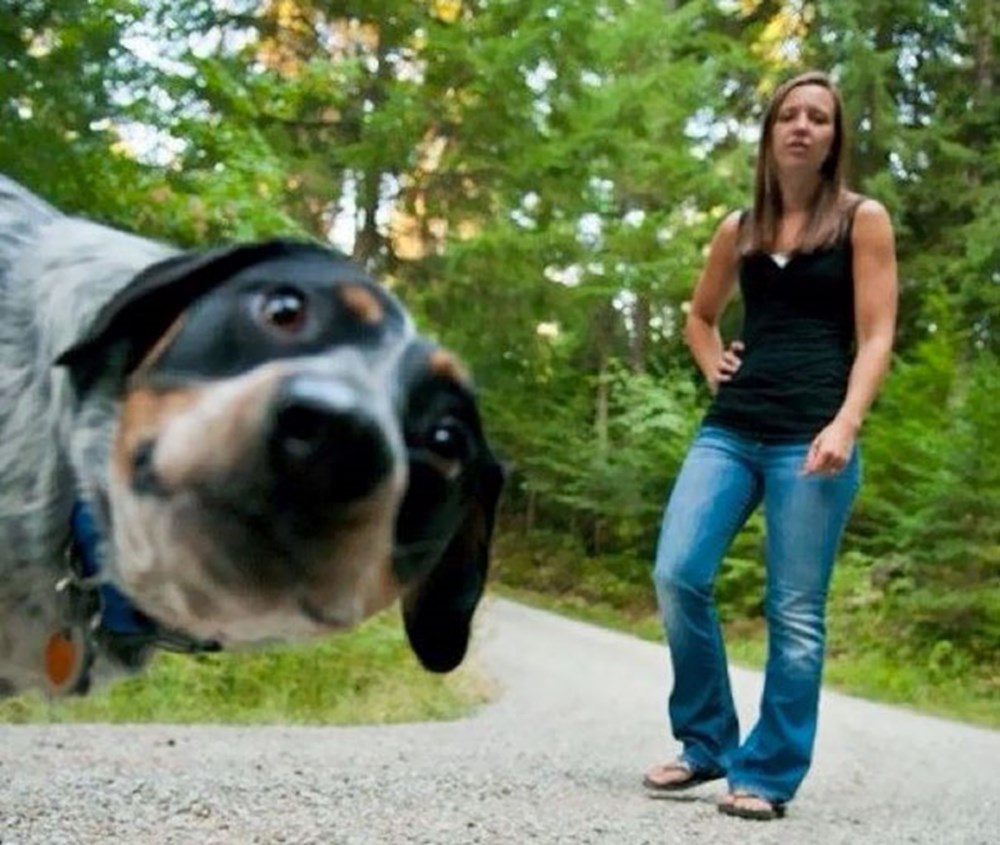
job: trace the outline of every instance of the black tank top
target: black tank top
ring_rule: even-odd
[[[855,332],[851,232],[857,201],[846,214],[843,234],[835,244],[809,253],[793,253],[783,268],[768,253],[752,253],[740,259],[739,282],[745,309],[742,339],[745,345],[740,368],[731,381],[721,384],[703,422],[731,428],[765,442],[810,440],[835,416],[843,402],[854,355]]]

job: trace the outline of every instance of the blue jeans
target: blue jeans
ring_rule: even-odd
[[[765,443],[722,427],[703,426],[682,465],[666,509],[657,550],[654,580],[673,663],[674,684],[668,705],[674,735],[683,747],[681,758],[694,768],[726,773],[731,789],[743,789],[775,802],[791,800],[810,766],[816,730],[824,650],[826,595],[838,547],[860,480],[860,459],[857,447],[845,468],[833,477],[801,474],[809,443]],[[742,743],[730,688],[723,640],[713,601],[713,583],[723,557],[738,530],[763,500],[766,525],[766,608],[769,648],[759,720]]]

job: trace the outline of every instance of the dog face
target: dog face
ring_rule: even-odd
[[[488,547],[502,475],[482,433],[476,404],[461,366],[453,356],[418,336],[400,304],[345,258],[317,247],[279,242],[176,257],[146,270],[101,314],[89,335],[63,356],[83,401],[108,367],[120,367],[117,420],[107,465],[104,509],[113,544],[112,567],[116,582],[144,612],[169,627],[228,645],[300,638],[351,627],[403,595],[407,632],[418,656],[428,668],[447,672],[464,657],[472,615],[485,583]]]

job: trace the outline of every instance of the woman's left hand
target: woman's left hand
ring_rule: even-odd
[[[838,473],[845,467],[851,456],[856,436],[856,428],[846,422],[835,419],[813,439],[802,469],[803,474],[819,474],[830,475]]]

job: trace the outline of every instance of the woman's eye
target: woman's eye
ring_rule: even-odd
[[[302,329],[305,324],[307,312],[305,298],[301,292],[288,288],[274,291],[266,294],[262,297],[258,306],[258,313],[261,320],[269,326],[286,333],[296,333]]]
[[[466,461],[471,455],[471,437],[466,427],[456,419],[446,419],[436,425],[429,433],[426,439],[426,445],[429,450],[441,458],[453,461]]]

